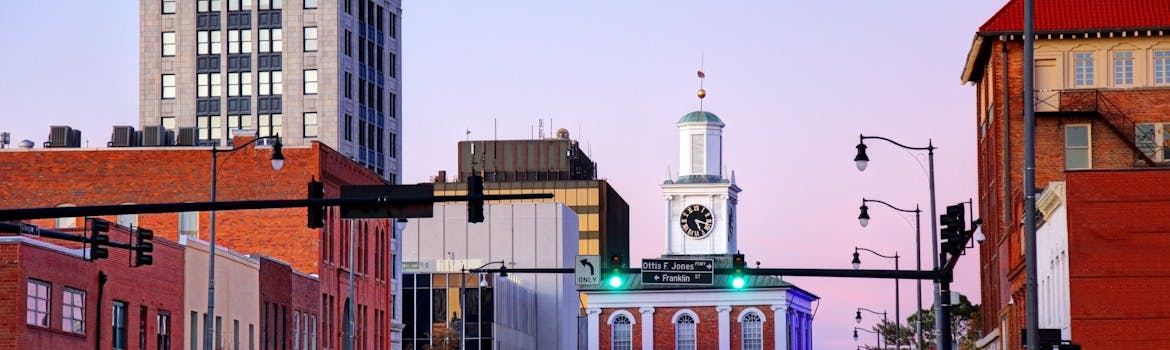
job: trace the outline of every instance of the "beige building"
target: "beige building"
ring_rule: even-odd
[[[216,255],[215,293],[216,298],[214,326],[216,330],[215,349],[256,349],[260,341],[260,291],[259,280],[260,262],[242,254],[217,246]],[[207,311],[209,255],[208,244],[204,241],[182,235],[178,243],[185,248],[184,323],[187,327],[185,331],[188,339],[173,340],[182,343],[185,350],[203,350],[205,317]]]

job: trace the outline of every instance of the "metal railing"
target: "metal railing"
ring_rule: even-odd
[[[1161,146],[1156,145],[1152,148],[1148,146],[1138,146],[1138,140],[1154,140],[1154,135],[1143,133],[1138,137],[1137,125],[1104,91],[1093,89],[1087,90],[1036,90],[1036,112],[1070,112],[1093,113],[1100,116],[1115,134],[1121,137],[1137,158],[1151,167],[1161,165],[1149,156],[1161,151]]]

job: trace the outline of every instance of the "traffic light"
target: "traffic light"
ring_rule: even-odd
[[[104,259],[109,257],[108,249],[102,245],[109,245],[110,239],[107,233],[110,228],[110,223],[104,220],[94,218],[96,219],[87,219],[89,224],[90,238],[89,243],[91,244],[90,249],[89,260]]]
[[[730,281],[732,289],[742,289],[746,287],[746,263],[743,254],[734,254],[732,261],[733,272]]]
[[[484,190],[483,177],[478,175],[473,174],[467,178],[468,186],[468,194],[469,198],[467,206],[468,210],[468,222],[473,223],[484,222],[484,202],[482,198]]]
[[[965,210],[964,205],[961,203],[946,207],[946,213],[940,217],[941,228],[940,229],[940,236],[942,240],[942,251],[952,254],[958,254],[965,244],[966,228]]]
[[[606,279],[606,283],[609,287],[614,289],[621,288],[624,282],[622,276],[623,257],[619,255],[612,255],[611,258],[610,271]]]
[[[308,214],[308,219],[307,224],[308,228],[320,228],[324,227],[325,206],[312,205],[307,208]],[[323,183],[313,178],[308,184],[308,199],[323,199],[324,195],[324,188]]]
[[[137,228],[135,232],[135,239],[136,241],[134,251],[134,266],[152,265],[153,261],[153,258],[151,254],[153,251],[153,245],[152,240],[154,236],[152,230],[141,228]]]

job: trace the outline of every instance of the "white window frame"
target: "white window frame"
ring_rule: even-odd
[[[86,291],[74,288],[64,287],[62,294],[62,323],[61,327],[64,332],[76,334],[85,334],[85,313]]]
[[[1065,169],[1071,170],[1078,169],[1092,169],[1092,129],[1091,124],[1081,124],[1066,124],[1064,129],[1065,141],[1064,140],[1065,147]],[[1082,168],[1075,168],[1069,167],[1069,151],[1075,149],[1086,149],[1086,166]],[[1069,146],[1069,129],[1076,128],[1080,128],[1083,127],[1086,129],[1086,146]]]
[[[696,313],[688,309],[678,310],[672,318],[672,323],[675,329],[675,350],[697,350],[697,326],[699,319]]]
[[[1115,86],[1130,86],[1134,85],[1134,76],[1135,54],[1133,51],[1118,51],[1113,53],[1113,59],[1114,77],[1113,82]]]
[[[1093,86],[1095,82],[1094,76],[1095,74],[1095,54],[1092,52],[1073,52],[1074,62],[1074,86],[1081,87]]]
[[[1154,81],[1154,85],[1170,85],[1170,50],[1154,50],[1151,55],[1153,63]]]
[[[314,95],[318,94],[318,70],[314,69],[304,70],[304,87],[304,95]]]
[[[738,318],[741,327],[741,349],[746,350],[763,350],[763,333],[765,318],[764,314],[756,308],[748,308],[741,312]],[[755,319],[749,319],[750,316]]]
[[[26,324],[35,326],[46,327],[50,327],[51,323],[49,317],[52,304],[51,301],[52,285],[48,282],[30,278],[26,281],[26,305],[32,305],[32,308],[26,308]]]
[[[633,350],[633,327],[636,323],[635,319],[632,314],[624,310],[618,310],[611,314],[607,322],[611,328],[611,349],[616,350]],[[624,322],[618,322],[624,320]]]

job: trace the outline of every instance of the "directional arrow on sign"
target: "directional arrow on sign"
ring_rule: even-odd
[[[595,275],[595,268],[592,263],[589,262],[588,259],[582,259],[580,261],[582,265],[588,267],[590,272],[589,271],[589,275]]]

